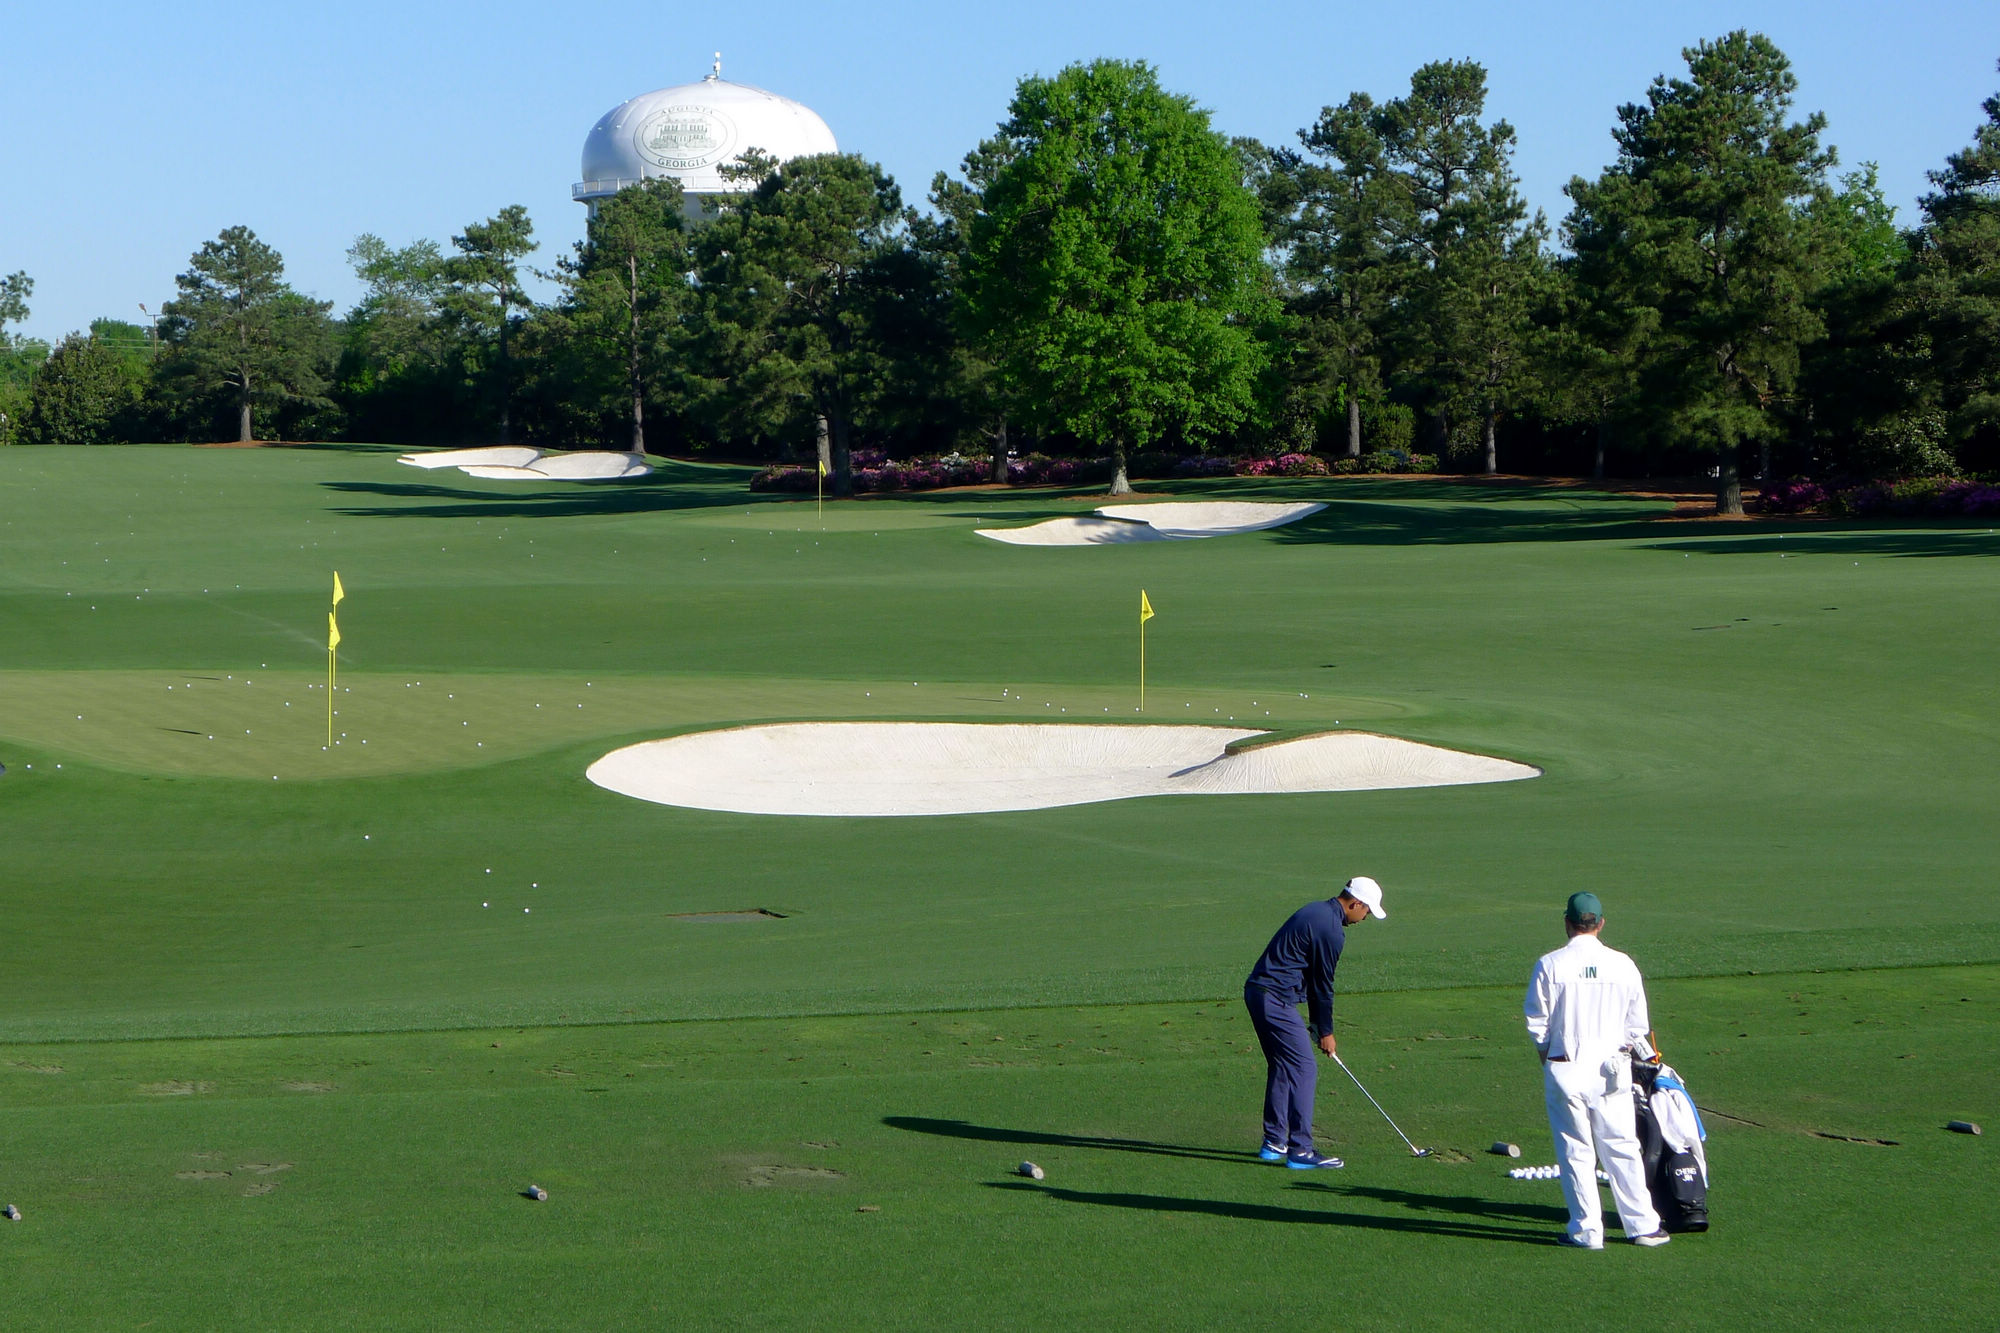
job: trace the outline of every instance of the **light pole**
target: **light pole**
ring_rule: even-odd
[[[157,321],[159,317],[152,314],[148,309],[145,303],[139,303],[138,307],[148,318],[151,343],[151,355],[153,360],[157,361],[158,339]]]

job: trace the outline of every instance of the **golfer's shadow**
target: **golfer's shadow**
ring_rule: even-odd
[[[1255,1155],[1244,1151],[1173,1144],[1143,1140],[1098,1136],[1071,1135],[1041,1131],[1009,1129],[979,1125],[964,1121],[910,1116],[885,1116],[882,1123],[896,1129],[945,1137],[1027,1146],[1048,1146],[1240,1163]]]
[[[1549,1245],[1554,1237],[1547,1225],[1532,1230],[1475,1220],[1504,1210],[1558,1225],[1567,1217],[1563,1210],[1534,1206],[1495,1205],[1492,1201],[1465,1196],[1432,1196],[1399,1191],[1362,1188],[1349,1191],[1323,1184],[1293,1186],[1329,1197],[1364,1196],[1404,1203],[1411,1211],[1405,1215],[1367,1213],[1320,1207],[1297,1207],[1232,1200],[1191,1198],[1134,1193],[1081,1191],[1020,1180],[987,1182],[989,1188],[1038,1194],[1057,1201],[1162,1213],[1194,1214],[1266,1223],[1303,1224],[1437,1235],[1458,1238]]]

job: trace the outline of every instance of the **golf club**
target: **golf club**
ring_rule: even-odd
[[[1393,1120],[1340,1058],[1337,1053],[1333,1053],[1334,1060],[1355,1083],[1357,1087],[1408,1146],[1413,1156],[1426,1157],[1431,1155],[1431,1149],[1417,1147],[1400,1129]]]

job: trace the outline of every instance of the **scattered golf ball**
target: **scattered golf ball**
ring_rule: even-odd
[[[1045,1179],[1045,1172],[1040,1166],[1030,1161],[1024,1161],[1017,1167],[1017,1173],[1021,1176],[1039,1181]]]

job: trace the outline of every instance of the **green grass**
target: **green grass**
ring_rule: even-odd
[[[1180,1327],[1244,1326],[1273,1308],[1334,1309],[1341,1325],[1539,1327],[1558,1288],[1573,1319],[1604,1323],[1654,1299],[1667,1326],[1983,1326],[1993,1227],[1983,1219],[2000,1177],[1983,1142],[1942,1132],[1943,1112],[1991,1098],[1990,1073],[1965,1054],[1986,1044],[2000,967],[1655,982],[1654,1004],[1710,1114],[1714,1230],[1651,1253],[1613,1244],[1601,1257],[1564,1254],[1549,1243],[1563,1216],[1555,1184],[1509,1180],[1507,1167],[1552,1159],[1536,1073],[1513,1018],[1514,988],[1354,996],[1343,1007],[1349,1060],[1404,1128],[1440,1157],[1416,1162],[1350,1085],[1322,1080],[1319,1137],[1351,1165],[1313,1180],[1253,1160],[1262,1065],[1240,1004],[1217,1003],[361,1036],[0,1048],[12,1191],[30,1212],[4,1235],[15,1301],[76,1326],[310,1326],[552,1327],[702,1323],[1013,1327],[1061,1322]],[[1522,1145],[1520,1163],[1483,1153],[1496,1138]],[[1024,1159],[1044,1166],[1040,1185],[1009,1174]]]
[[[831,504],[750,497],[744,469],[671,464],[641,484],[528,488],[398,468],[391,449],[208,450],[168,448],[0,450],[0,818],[9,986],[0,1040],[63,1077],[0,1068],[0,1184],[31,1216],[0,1236],[71,1323],[141,1322],[168,1265],[215,1301],[284,1300],[259,1319],[191,1294],[152,1313],[173,1322],[319,1322],[374,1283],[396,1292],[378,1321],[630,1325],[658,1306],[726,1323],[786,1309],[810,1322],[1003,1323],[1009,1313],[1196,1325],[1309,1299],[1256,1276],[1268,1247],[1293,1276],[1317,1262],[1354,1322],[1499,1323],[1572,1270],[1487,1232],[1551,1229],[1486,1167],[1375,1160],[1347,1098],[1334,1122],[1361,1155],[1336,1200],[1210,1159],[1086,1149],[1039,1193],[991,1177],[1020,1144],[891,1129],[883,1116],[965,1120],[1014,1133],[1239,1146],[1255,1133],[1255,1056],[1132,1054],[940,1069],[920,1052],[958,1023],[1012,1036],[1030,1016],[1076,1046],[1101,1024],[1147,1027],[1225,1001],[1282,915],[1355,872],[1383,881],[1392,918],[1359,929],[1341,974],[1354,1064],[1388,1105],[1463,1147],[1503,1136],[1543,1145],[1530,1069],[1467,1088],[1455,1041],[1418,1045],[1394,1075],[1375,1043],[1404,1013],[1505,1049],[1526,971],[1574,889],[1605,897],[1614,938],[1652,977],[1661,1034],[1705,1099],[1773,1129],[1719,1128],[1718,1178],[1736,1192],[1717,1232],[1642,1258],[1713,1292],[1712,1322],[1767,1308],[1838,1324],[1909,1313],[1969,1321],[1981,1274],[1950,1256],[2000,1239],[1965,1190],[1993,1185],[1981,1141],[1938,1136],[1943,1119],[1993,1115],[1991,969],[2000,952],[1991,863],[2000,538],[1982,527],[1672,522],[1661,502],[1585,489],[1386,480],[1228,481],[1155,488],[1184,497],[1324,499],[1330,508],[1293,527],[1215,541],[1051,550],[987,543],[971,529],[1087,510],[1098,496],[969,492]],[[818,718],[1136,721],[1136,592],[1149,594],[1147,720],[1249,723],[1284,735],[1351,726],[1535,763],[1544,777],[1500,786],[1288,797],[1162,798],[1016,814],[925,819],[769,819],[647,806],[590,786],[583,768],[618,744],[715,725]],[[1861,1059],[1856,1031],[1706,1036],[1806,985],[1923,1039],[1903,1064]],[[737,1164],[787,1165],[822,1134],[858,1153],[841,1185],[744,1187]],[[175,1181],[193,1151],[299,1163],[270,1194],[244,1199],[241,1180]],[[679,1050],[707,1052],[585,1094],[587,1054]],[[324,618],[333,569],[346,584],[335,738],[326,746]],[[578,1078],[482,1059],[502,1026]],[[763,907],[786,919],[739,927],[690,923],[677,914]],[[1867,1258],[1864,1220],[1888,1212],[1901,1262]],[[1807,1137],[1810,1127],[1903,1140],[1894,1151]],[[209,1082],[208,1094],[142,1098],[137,1085]],[[512,1198],[533,1169],[559,1209]],[[879,1179],[883,1214],[855,1214],[854,1190]],[[1399,1197],[1449,1178],[1452,1207]],[[1974,1003],[1926,1019],[1961,976]]]

